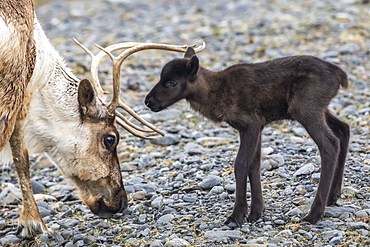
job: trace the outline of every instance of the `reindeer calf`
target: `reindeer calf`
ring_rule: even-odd
[[[323,215],[325,206],[335,204],[340,195],[344,169],[350,134],[348,125],[337,118],[329,111],[328,106],[330,101],[337,93],[341,85],[345,89],[348,85],[346,73],[335,65],[312,56],[294,56],[276,59],[260,63],[249,63],[237,64],[219,72],[210,71],[199,65],[199,60],[192,48],[188,48],[183,59],[173,59],[163,67],[160,80],[153,88],[145,98],[145,103],[152,111],[157,112],[162,110],[182,99],[186,99],[194,110],[215,122],[223,121],[239,131],[240,137],[240,145],[234,166],[236,181],[236,198],[233,213],[228,218],[225,223],[231,226],[241,226],[248,211],[248,207],[246,199],[246,185],[248,176],[251,187],[251,208],[248,217],[248,221],[255,221],[260,218],[265,208],[262,193],[260,177],[261,142],[261,133],[265,125],[276,120],[288,119],[298,121],[307,131],[318,146],[322,160],[322,171],[316,196],[309,214],[302,219],[311,223],[316,223]]]

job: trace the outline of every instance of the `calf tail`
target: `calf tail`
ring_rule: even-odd
[[[343,88],[347,88],[349,85],[348,77],[347,76],[346,72],[345,72],[341,69],[339,67],[339,73],[338,73],[340,84]]]

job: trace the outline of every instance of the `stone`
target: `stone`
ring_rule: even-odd
[[[171,214],[168,214],[161,216],[158,220],[157,222],[164,223],[165,223],[165,224],[170,222],[171,221],[175,218],[175,216]]]
[[[201,183],[200,184],[201,188],[204,189],[210,189],[215,186],[219,185],[224,180],[220,177],[215,175],[210,175],[206,177],[205,177]]]
[[[163,206],[164,202],[164,200],[162,196],[160,196],[156,197],[153,201],[152,199],[151,206],[154,208],[161,208]]]
[[[262,158],[262,161],[261,168],[266,170],[269,171],[270,171],[277,168],[285,164],[284,157],[281,155],[277,154],[273,154],[273,155],[266,156]]]
[[[348,198],[351,198],[355,196],[355,194],[359,193],[359,190],[355,189],[356,188],[349,186],[345,186],[347,187],[343,187],[342,190],[342,195]]]
[[[232,192],[236,191],[236,183],[231,183],[233,184],[228,184],[223,187],[227,190],[227,191]]]
[[[304,175],[308,175],[313,173],[315,169],[314,165],[311,163],[309,163],[305,165],[297,170],[293,175],[293,177],[301,176]]]
[[[12,234],[7,234],[7,235],[0,239],[0,244],[1,242],[2,246],[6,246],[6,244],[17,244],[21,242],[21,241],[16,235]]]
[[[276,234],[275,237],[279,237],[288,238],[292,236],[294,234],[290,231],[292,230],[286,229],[288,230],[283,230]]]
[[[40,194],[44,193],[45,187],[42,183],[33,179],[31,179],[32,189],[34,194]]]
[[[151,243],[150,243],[149,247],[163,247],[163,245],[161,241],[159,240],[155,240]]]
[[[180,139],[178,135],[172,134],[167,134],[164,136],[158,137],[149,141],[151,141],[151,143],[156,144],[162,146],[166,146],[175,145],[179,143],[180,141]]]
[[[211,239],[213,241],[218,241],[223,239],[224,238],[229,238],[231,236],[235,236],[240,237],[241,235],[242,234],[238,231],[234,230],[227,230],[223,231],[209,231],[205,232],[204,237],[205,238]]]
[[[6,205],[10,205],[19,204],[22,200],[22,196],[20,190],[12,184],[10,183],[4,183],[2,186],[3,189],[2,190],[0,194],[0,202],[1,202]]]
[[[355,229],[363,229],[370,230],[369,224],[368,224],[364,222],[350,222],[348,223],[350,228]]]
[[[190,245],[191,244],[187,241],[183,239],[179,238],[175,238],[170,240],[163,246],[166,247],[186,247]]]

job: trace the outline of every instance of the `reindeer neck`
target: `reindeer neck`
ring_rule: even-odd
[[[227,121],[227,114],[224,112],[228,109],[222,106],[224,102],[220,97],[222,97],[222,91],[225,86],[223,73],[209,70],[203,67],[200,67],[198,73],[198,78],[194,85],[191,85],[192,89],[190,94],[187,100],[189,102],[192,109],[198,112],[207,118],[215,122]]]
[[[25,141],[31,153],[36,152],[47,152],[50,157],[57,163],[56,157],[59,145],[61,147],[60,141],[63,140],[64,131],[69,128],[72,129],[80,123],[77,97],[78,81],[74,75],[67,69],[62,58],[52,46],[36,20],[35,31],[35,38],[37,49],[37,54],[35,70],[30,83],[28,89],[31,94],[31,99],[28,113],[25,124]]]

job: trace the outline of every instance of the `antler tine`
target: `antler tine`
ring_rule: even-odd
[[[105,98],[104,95],[108,93],[107,92],[103,90],[99,81],[98,71],[98,67],[102,60],[107,54],[103,51],[101,51],[96,55],[95,55],[86,47],[80,43],[77,39],[73,38],[73,39],[77,45],[78,45],[92,58],[91,67],[90,72],[91,70],[92,83],[99,96],[103,99]],[[114,44],[104,48],[110,52],[115,51],[121,49],[125,49],[133,47],[142,43],[130,42],[124,42],[122,43]]]
[[[129,107],[120,100],[120,78],[121,66],[124,60],[130,55],[134,53],[142,50],[151,49],[156,49],[167,50],[172,51],[185,52],[188,46],[184,45],[185,46],[178,46],[162,44],[152,43],[137,43],[137,45],[130,48],[124,51],[117,57],[113,56],[107,49],[100,47],[102,46],[96,45],[96,46],[106,53],[111,59],[113,63],[113,96],[112,101],[109,105],[107,109],[117,115],[117,110],[115,109],[119,107],[125,110],[136,119],[146,126],[159,134],[164,135],[164,133],[151,124],[144,120]],[[202,45],[195,49],[195,51],[198,52],[202,51],[205,47],[204,41]]]
[[[164,135],[164,133],[153,125],[149,123],[137,114],[129,107],[120,100],[120,86],[121,66],[124,60],[130,55],[139,51],[149,49],[156,49],[167,50],[172,51],[185,52],[188,46],[179,46],[162,44],[152,43],[129,43],[133,45],[126,50],[122,52],[118,57],[114,56],[111,52],[111,46],[104,48],[98,45],[95,45],[108,55],[111,59],[113,63],[113,95],[111,103],[108,106],[108,111],[115,115],[121,119],[126,123],[129,122],[125,117],[116,110],[118,108],[122,108],[140,122],[149,128],[161,135]],[[131,123],[130,124],[120,125],[132,133],[132,131],[141,130],[141,128]],[[205,47],[204,41],[202,45],[195,49],[195,51],[198,52],[202,51]],[[149,130],[144,132],[150,132]]]
[[[121,119],[117,118],[116,121],[117,123],[127,130],[132,134],[135,136],[139,137],[143,139],[148,139],[148,140],[156,138],[154,137],[144,135],[133,128],[132,128],[127,124],[123,121]],[[152,131],[151,131],[151,133],[156,133]]]

